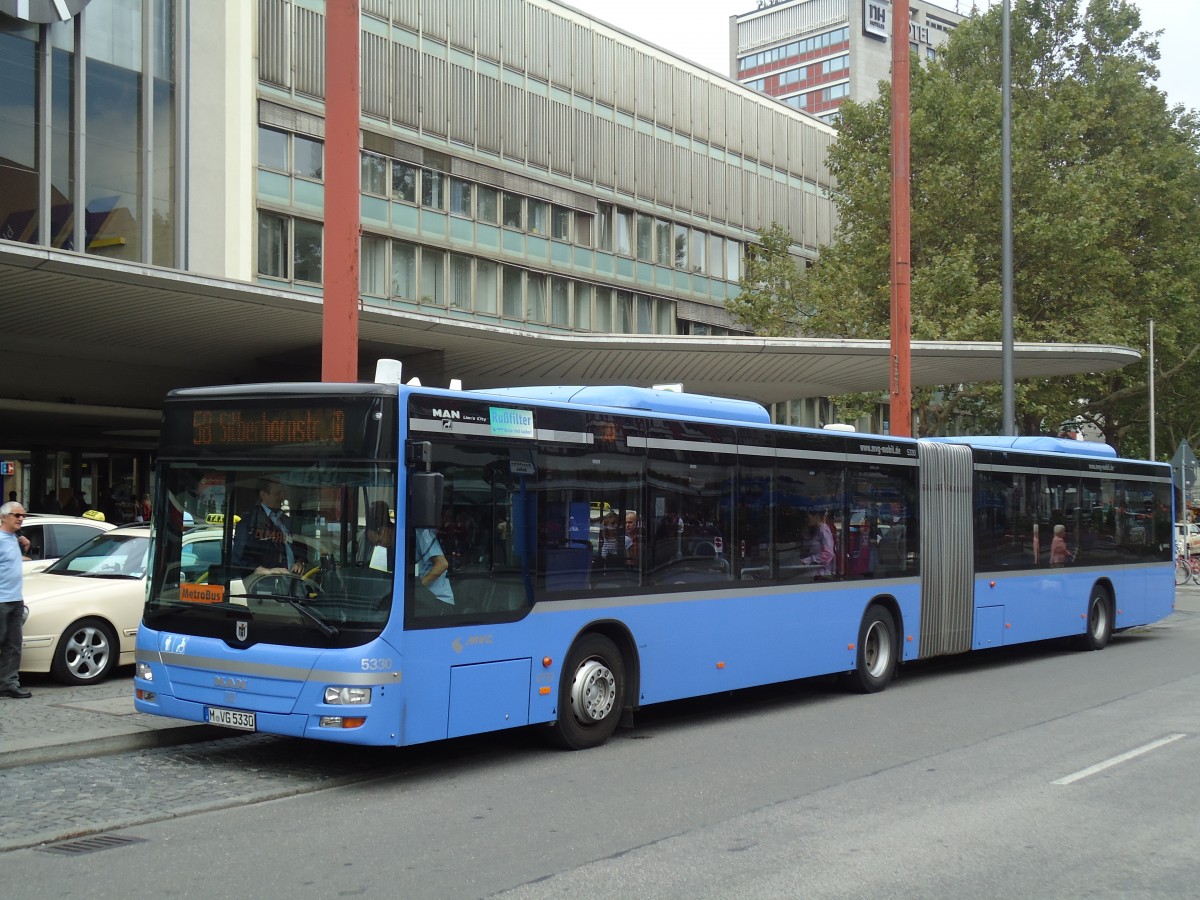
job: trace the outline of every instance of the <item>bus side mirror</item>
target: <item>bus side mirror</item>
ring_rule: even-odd
[[[415,528],[437,528],[440,524],[444,478],[441,472],[416,472],[410,474],[410,495],[409,526]]]

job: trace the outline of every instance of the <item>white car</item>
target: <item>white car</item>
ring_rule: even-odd
[[[146,596],[150,526],[133,524],[103,532],[41,571],[24,578],[24,600],[26,608],[20,671],[52,674],[55,679],[67,684],[91,684],[106,678],[116,666],[133,664],[136,637]],[[184,563],[196,566],[220,560],[222,529],[202,527],[186,531],[183,538]]]
[[[1200,523],[1176,523],[1175,531],[1177,555],[1187,553],[1194,556],[1200,555]],[[1187,541],[1186,550],[1184,542],[1185,536]]]
[[[97,518],[87,515],[81,517],[53,514],[28,513],[23,521],[20,533],[30,540],[30,548],[22,567],[24,576],[47,568],[49,564],[98,534],[116,528],[115,524],[107,522],[101,517]]]

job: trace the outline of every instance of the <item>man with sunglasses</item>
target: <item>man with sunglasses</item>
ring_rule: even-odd
[[[0,696],[23,699],[31,697],[31,693],[22,689],[19,680],[19,668],[22,650],[22,630],[24,614],[23,593],[22,560],[30,545],[29,539],[19,534],[26,512],[22,504],[16,501],[9,501],[0,506]]]

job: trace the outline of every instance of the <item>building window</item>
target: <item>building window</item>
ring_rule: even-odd
[[[547,319],[546,312],[546,304],[547,276],[541,273],[529,272],[526,277],[526,321],[534,323],[546,323]]]
[[[498,192],[495,188],[479,185],[476,192],[476,215],[478,220],[492,224],[498,224]]]
[[[444,209],[446,204],[445,193],[445,176],[441,173],[430,170],[422,170],[422,205],[428,208],[437,209]]]
[[[512,266],[502,266],[502,316],[507,319],[520,320],[523,316],[522,289],[522,273],[520,269]]]
[[[396,161],[392,161],[392,194],[393,198],[402,202],[416,204],[417,167]]]
[[[612,332],[613,313],[612,308],[612,289],[598,286],[595,290],[595,329],[600,332]]]
[[[302,177],[319,180],[323,178],[323,142],[296,133],[293,137],[293,169],[295,174]]]
[[[570,282],[566,279],[552,276],[551,283],[551,324],[564,327],[570,327],[571,321]]]
[[[575,243],[580,246],[589,248],[593,246],[593,222],[594,216],[590,214],[582,212],[576,212],[575,217]]]
[[[421,303],[441,306],[445,305],[444,273],[446,253],[424,246],[421,250]]]
[[[689,256],[691,269],[696,272],[702,272],[706,270],[706,233],[696,229],[691,229],[689,235]]]
[[[293,222],[293,277],[295,281],[307,282],[317,284],[322,283],[322,223],[296,219]]]
[[[614,324],[613,331],[617,333],[629,334],[635,333],[634,300],[632,293],[625,291],[617,291],[614,312]]]
[[[323,179],[323,141],[300,134],[292,134],[264,126],[258,126],[258,166],[264,169],[297,176],[311,180],[319,181]],[[366,157],[372,157],[371,165],[382,166],[386,164],[385,158],[365,153],[362,164],[364,187],[366,191]]]
[[[283,217],[260,211],[258,226],[258,273],[270,277],[284,279],[288,278],[287,267],[287,220]]]
[[[475,309],[477,313],[489,314],[494,315],[497,309],[498,285],[498,264],[490,260],[476,259]]]
[[[264,168],[279,172],[288,173],[290,169],[288,157],[288,137],[287,133],[261,126],[258,130],[258,166]]]
[[[450,254],[449,281],[449,294],[450,306],[457,309],[468,310],[472,309],[471,296],[471,265],[472,261],[470,257],[457,254]]]
[[[400,242],[392,242],[392,263],[391,296],[413,301],[417,300],[416,279],[416,246]]]
[[[659,266],[672,266],[674,254],[671,223],[664,220],[655,220],[655,261]]]
[[[530,233],[544,235],[549,233],[549,204],[543,201],[530,198],[527,202],[527,210]]]
[[[388,292],[387,261],[389,246],[389,241],[385,238],[363,235],[361,239],[360,266],[360,290],[363,294],[386,297]]]
[[[551,209],[551,231],[553,239],[564,241],[570,241],[571,210],[560,206],[554,205]]]
[[[612,236],[613,228],[613,207],[605,203],[597,203],[596,246],[598,250],[609,252],[613,250]]]
[[[688,269],[688,246],[689,230],[685,225],[674,224],[674,238],[673,255],[675,268],[682,269]]]
[[[588,331],[591,327],[591,305],[593,289],[591,285],[577,282],[574,287],[573,308],[573,321],[575,328]]]
[[[387,162],[385,158],[374,154],[364,153],[361,158],[360,167],[360,188],[362,192],[382,196],[386,196],[386,174]]]
[[[654,221],[652,217],[639,213],[636,221],[637,237],[636,255],[639,260],[653,261],[654,255],[653,251]]]
[[[524,197],[505,191],[502,196],[502,223],[504,227],[520,230],[524,224]]]
[[[723,245],[724,241],[719,235],[709,234],[708,239],[709,246],[708,250],[706,274],[718,278],[723,277],[724,263],[724,250]]]
[[[615,252],[625,256],[633,256],[633,210],[618,208],[615,217]]]
[[[258,273],[266,277],[318,284],[322,282],[322,237],[323,227],[321,223],[302,219],[294,219],[266,212],[260,211],[258,215]]]
[[[455,177],[450,177],[450,213],[456,215],[466,217],[471,217],[472,213],[471,199],[473,186],[471,182]]]

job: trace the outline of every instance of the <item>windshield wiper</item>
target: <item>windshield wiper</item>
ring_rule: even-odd
[[[327,637],[331,637],[337,634],[338,630],[333,626],[329,624],[314,612],[302,604],[295,598],[286,595],[266,593],[231,594],[230,597],[269,599],[292,606],[299,613],[306,618]]]

